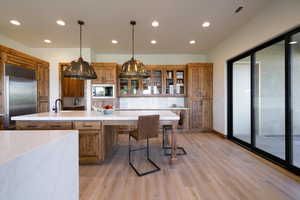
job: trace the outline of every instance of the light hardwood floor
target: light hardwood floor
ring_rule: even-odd
[[[131,200],[162,200],[167,199],[174,200],[178,199],[183,200],[195,199],[204,200],[300,200],[300,178],[258,157],[237,145],[214,134],[178,134],[178,144],[185,147],[188,155],[180,157],[177,164],[173,166],[168,165],[169,159],[164,156],[160,148],[161,140],[155,139],[151,141],[151,153],[153,160],[163,169],[159,172],[142,177],[138,177],[128,165],[128,137],[125,135],[120,136],[120,147],[112,159],[99,166],[80,166],[80,200]],[[141,153],[137,153],[135,161],[142,163]],[[138,167],[144,168],[144,165],[138,165]]]

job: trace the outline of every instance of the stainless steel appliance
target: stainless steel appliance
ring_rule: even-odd
[[[115,86],[112,84],[93,84],[92,87],[92,98],[115,98]]]
[[[24,68],[9,64],[6,64],[5,67],[5,106],[4,127],[7,129],[14,129],[14,122],[10,120],[12,116],[24,115],[28,114],[32,114],[37,112],[37,82],[36,77],[35,70],[26,69]]]

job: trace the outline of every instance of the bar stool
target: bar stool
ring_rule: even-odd
[[[166,156],[170,156],[171,154],[172,153],[167,153],[166,150],[168,150],[172,149],[172,147],[168,145],[167,146],[168,135],[167,131],[171,131],[170,130],[172,131],[172,126],[170,125],[163,125],[163,134],[162,139],[163,137],[162,148],[164,149],[164,153]],[[186,155],[187,153],[183,147],[177,147],[177,149],[179,149],[183,152],[179,153],[176,153],[176,155]]]
[[[157,164],[156,164],[150,159],[149,152],[150,151],[149,146],[149,138],[153,138],[158,137],[159,123],[159,115],[150,115],[146,116],[139,116],[138,121],[137,129],[129,131],[129,165],[131,166],[138,176],[142,176],[159,171],[160,169]],[[155,169],[150,171],[142,172],[142,173],[138,171],[131,161],[131,152],[143,150],[145,150],[146,148],[147,155],[147,159],[149,163],[153,165]],[[147,139],[147,146],[145,147],[134,149],[131,148],[131,137],[132,137],[137,141],[143,140]]]

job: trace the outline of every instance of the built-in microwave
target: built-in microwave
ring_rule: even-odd
[[[115,85],[111,84],[93,84],[92,87],[92,98],[115,98]]]

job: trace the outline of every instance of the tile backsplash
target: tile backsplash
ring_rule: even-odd
[[[64,107],[71,107],[75,106],[74,103],[74,99],[76,98],[72,97],[64,97],[63,99]],[[77,106],[85,106],[85,98],[83,97],[79,97],[78,100],[79,100],[76,105]]]
[[[184,107],[184,97],[138,97],[134,98],[120,98],[119,100],[120,104],[120,109],[129,109],[127,108],[134,109],[139,109],[143,108],[147,109],[154,108],[167,108],[171,107],[175,104],[178,107]]]

